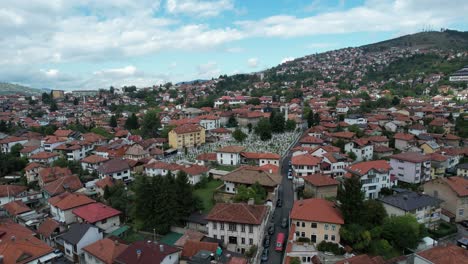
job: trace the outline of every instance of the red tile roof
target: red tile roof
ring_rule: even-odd
[[[14,200],[16,201],[12,201],[3,205],[3,208],[12,216],[17,216],[24,213],[31,211],[31,207],[30,209],[23,201],[19,200]]]
[[[33,162],[31,163],[30,163],[26,166],[24,170],[27,171],[32,170],[36,168],[43,167],[43,165],[39,163]]]
[[[217,157],[216,158],[217,154],[215,153],[202,153],[197,156],[196,160],[203,161],[216,161]]]
[[[216,151],[216,152],[221,153],[240,153],[246,148],[242,146],[226,146],[221,148],[217,150]]]
[[[389,158],[406,161],[414,163],[420,163],[422,162],[431,160],[431,156],[429,155],[425,155],[420,153],[414,152],[405,152],[401,153],[389,156]]]
[[[12,196],[14,197],[23,192],[27,190],[27,188],[26,186],[14,185],[0,185],[0,197],[5,197]]]
[[[451,244],[447,245],[437,246],[427,250],[417,253],[418,255],[434,264],[468,264],[468,251],[458,246]]]
[[[218,247],[218,243],[209,242],[205,242],[192,240],[188,240],[185,244],[182,251],[182,257],[189,258],[193,257],[193,256],[201,250],[206,250],[210,252],[215,253]]]
[[[191,165],[187,167],[183,166],[181,168],[182,172],[183,170],[186,174],[194,176],[195,175],[200,175],[209,171],[209,168],[207,167],[194,164]]]
[[[347,259],[336,262],[336,264],[385,264],[385,263],[384,259],[380,256],[372,257],[366,254],[361,254],[363,255],[358,255]]]
[[[43,188],[46,191],[52,196],[62,193],[68,190],[69,191],[76,191],[81,188],[82,188],[82,184],[78,176],[74,175],[69,175],[60,178],[56,180],[45,185]]]
[[[50,237],[52,234],[60,225],[57,221],[51,218],[46,218],[39,226],[37,230],[37,233],[42,235],[44,237]]]
[[[278,160],[282,157],[278,154],[272,153],[265,153],[247,152],[242,152],[241,155],[248,159],[267,159]]]
[[[355,134],[354,132],[348,132],[344,131],[342,132],[337,132],[330,134],[333,136],[331,137],[340,138],[350,139],[354,138]]]
[[[314,186],[323,186],[338,185],[339,183],[338,181],[326,175],[320,174],[313,174],[311,175],[310,175],[303,177],[304,180]]]
[[[394,139],[402,140],[407,141],[415,140],[414,139],[414,135],[410,134],[401,133],[397,133],[394,135]]]
[[[384,160],[377,160],[373,161],[369,161],[361,162],[351,165],[346,169],[353,174],[360,176],[367,174],[372,169],[376,170],[380,172],[384,172],[388,171],[392,168],[391,167],[388,161]]]
[[[312,198],[314,199],[296,200],[294,203],[291,213],[290,218],[295,220],[299,220],[328,223],[344,224],[344,220],[341,213],[337,207],[333,202],[323,199]]]
[[[97,181],[96,181],[95,185],[99,188],[103,189],[107,186],[111,187],[114,186],[115,183],[113,178],[109,176],[105,176],[104,178]]]
[[[452,177],[444,178],[444,181],[449,185],[452,190],[456,192],[458,196],[462,196],[463,197],[468,196],[468,179],[458,176],[454,177]]]
[[[183,134],[187,133],[200,132],[204,128],[197,124],[185,124],[180,126],[179,126],[173,129],[174,132],[178,134]]]
[[[205,219],[209,221],[214,221],[227,222],[260,225],[265,218],[268,208],[268,207],[264,205],[250,205],[242,203],[217,203],[212,209]]]
[[[43,152],[39,152],[30,156],[30,159],[47,159],[58,156],[58,154],[50,152],[45,152],[45,151]]]
[[[160,263],[164,260],[166,256],[176,253],[181,250],[174,247],[164,244],[154,242],[150,241],[137,241],[128,246],[120,255],[116,257],[114,262],[118,264],[131,264],[135,263],[142,264],[147,264]],[[138,256],[136,253],[138,249],[142,253]],[[162,252],[160,245],[164,246]]]
[[[80,161],[83,163],[86,163],[95,164],[104,162],[108,160],[107,158],[97,155],[91,155],[87,157],[86,157]]]
[[[83,219],[87,222],[93,224],[99,221],[112,217],[117,216],[121,214],[121,212],[109,206],[105,205],[101,203],[92,203],[80,207],[73,210],[72,212],[77,216]]]
[[[88,204],[93,203],[95,203],[95,201],[82,194],[72,194],[68,192],[66,192],[62,194],[51,198],[49,198],[48,203],[58,208],[63,211],[71,209]]]
[[[123,251],[127,249],[128,245],[123,244],[117,241],[112,240],[108,238],[104,238],[86,246],[83,250],[100,260],[106,264],[112,264],[116,257],[120,255]]]
[[[300,154],[302,155],[297,155],[292,157],[291,161],[292,165],[303,165],[314,166],[318,165],[321,161],[321,159],[317,157],[313,156],[309,154]]]

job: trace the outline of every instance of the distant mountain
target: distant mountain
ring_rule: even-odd
[[[49,91],[50,90],[32,88],[16,84],[6,83],[4,83],[0,82],[0,95],[22,94],[25,95],[39,95],[45,92]]]
[[[468,48],[468,32],[459,31],[451,30],[445,30],[443,31],[437,31],[423,32],[407,35],[392,39],[372,44],[361,46],[364,50],[369,51],[382,51],[392,47],[411,48],[435,48],[442,49],[465,50]]]
[[[185,81],[177,83],[176,84],[176,85],[189,84],[200,83],[208,81],[209,80],[198,79],[196,80],[189,81]]]

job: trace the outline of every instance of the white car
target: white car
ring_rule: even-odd
[[[289,180],[293,179],[292,172],[288,172],[288,178]]]

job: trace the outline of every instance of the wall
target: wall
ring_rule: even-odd
[[[312,240],[312,235],[316,235],[316,242],[313,243],[318,244],[325,239],[325,235],[328,235],[328,239],[327,242],[339,243],[340,239],[339,231],[341,226],[338,224],[325,223],[317,222],[313,222],[301,220],[297,220],[291,219],[291,223],[296,224],[296,238],[302,237],[306,237]],[[317,228],[312,228],[310,224],[315,223],[317,224]],[[332,236],[335,236],[335,240],[332,240]],[[335,230],[332,229],[334,225]],[[304,222],[304,228],[302,224],[303,224]],[[324,229],[327,227],[329,229]]]

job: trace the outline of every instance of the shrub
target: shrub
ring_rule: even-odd
[[[310,242],[310,239],[307,237],[300,237],[296,240],[299,242],[308,243]]]
[[[346,251],[337,244],[332,242],[330,242],[323,241],[318,244],[317,249],[320,251],[327,252],[331,252],[336,255],[343,255],[345,252]]]

